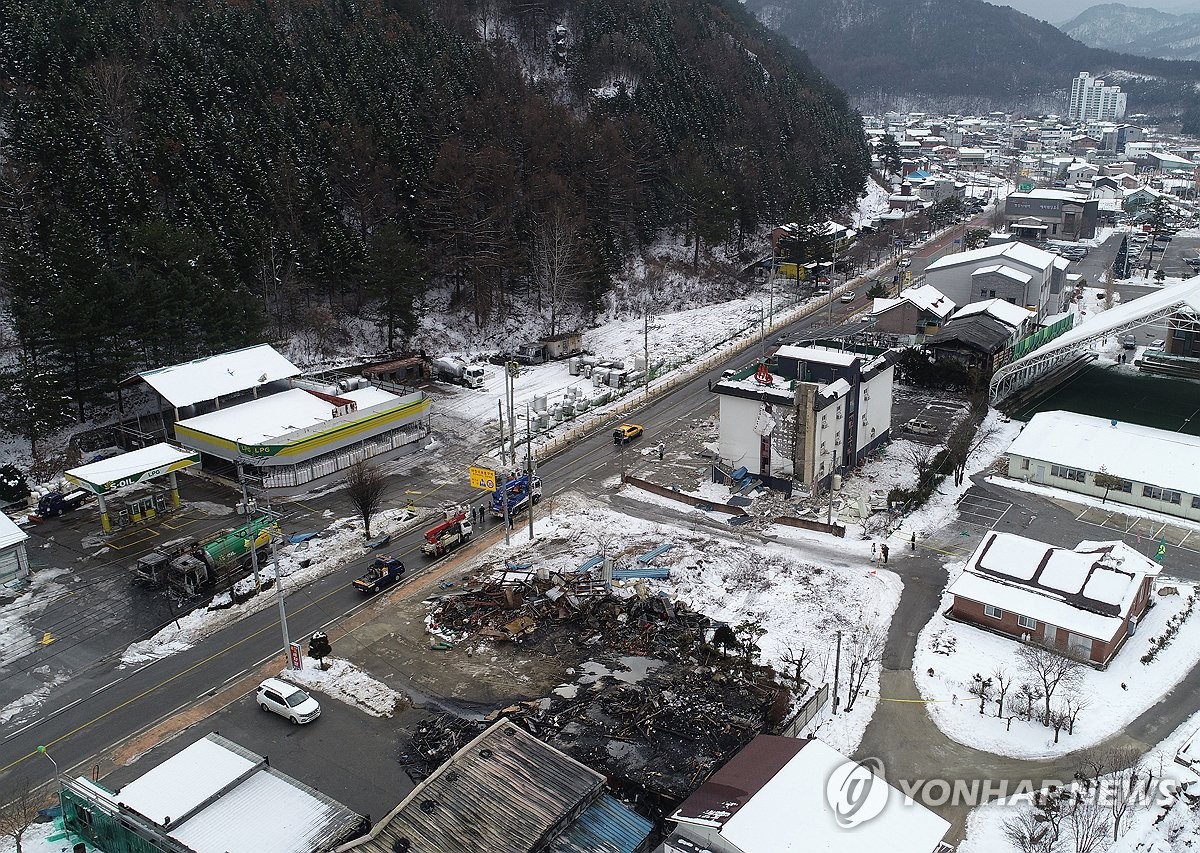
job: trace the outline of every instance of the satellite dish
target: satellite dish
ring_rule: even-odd
[[[1118,420],[1113,418],[1110,422],[1112,427],[1116,428],[1118,424]]]

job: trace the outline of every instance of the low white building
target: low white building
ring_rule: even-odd
[[[660,850],[666,853],[791,853],[802,850],[817,853],[863,853],[870,850],[894,853],[933,853],[940,850],[950,823],[919,803],[905,798],[902,793],[820,740],[759,735],[683,802],[667,820],[675,826]],[[836,808],[839,778],[843,789],[866,819],[850,820]]]
[[[29,561],[25,543],[29,536],[5,515],[0,514],[0,588],[15,586],[24,581],[30,574]]]
[[[1006,452],[1009,477],[1051,486],[1183,518],[1200,521],[1200,437],[1062,411],[1036,413]],[[1120,480],[1109,487],[1095,484],[1096,475],[1102,472]]]
[[[720,398],[720,460],[732,469],[743,467],[752,474],[826,484],[833,474],[854,466],[890,438],[894,352],[873,356],[812,347],[780,346],[769,364],[747,369],[712,386]]]

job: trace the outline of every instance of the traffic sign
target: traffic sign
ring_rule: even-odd
[[[294,670],[303,670],[303,659],[300,644],[293,642],[289,644],[289,648],[291,667]]]
[[[1018,190],[1023,193],[1027,193],[1032,191],[1034,187],[1032,182],[1028,181],[1023,181],[1019,183]]]
[[[470,483],[472,488],[482,489],[490,491],[495,491],[496,487],[496,473],[494,470],[473,466],[469,466]]]

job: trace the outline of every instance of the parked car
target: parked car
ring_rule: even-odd
[[[624,445],[633,439],[641,436],[644,431],[643,426],[630,423],[623,423],[613,430],[612,434],[614,443]]]
[[[1154,339],[1148,347],[1148,349],[1162,351],[1165,347],[1165,339]]]
[[[1200,269],[1200,257],[1195,257],[1193,258],[1189,258],[1185,260],[1185,263],[1194,268]]]
[[[271,678],[262,682],[256,693],[256,700],[260,708],[265,711],[270,711],[286,718],[294,725],[298,725],[310,722],[321,714],[319,703],[303,690],[280,679]]]
[[[922,435],[928,435],[935,432],[935,427],[927,421],[919,419],[913,419],[903,424],[903,430]]]
[[[1121,342],[1123,348],[1130,350],[1135,349],[1137,345],[1136,336],[1133,334],[1127,334],[1122,337]]]
[[[855,291],[847,291],[840,296],[840,302],[847,304],[852,303],[855,299]]]
[[[1173,237],[1169,234],[1159,234],[1154,237],[1155,242],[1159,242],[1168,243],[1172,241]]]

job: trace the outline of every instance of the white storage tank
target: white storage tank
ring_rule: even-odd
[[[578,376],[580,373],[580,359],[577,357],[571,357],[568,363],[569,371],[569,375],[574,376]]]
[[[540,411],[537,416],[537,429],[543,431],[549,428],[550,422],[550,414],[546,411]]]
[[[547,396],[543,392],[543,394],[534,395],[532,407],[535,412],[541,413],[546,411],[547,407]]]
[[[635,371],[644,373],[646,369],[646,358],[643,353],[639,353],[634,356],[633,362]]]
[[[840,491],[842,487],[842,475],[839,473],[834,473],[832,476],[832,491]]]

